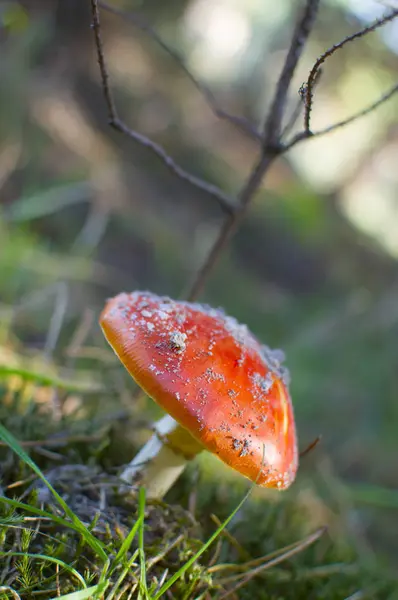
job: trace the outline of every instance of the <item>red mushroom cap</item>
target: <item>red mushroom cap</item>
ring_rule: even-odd
[[[284,357],[281,351],[273,351],[259,343],[246,327],[217,309],[202,305],[173,300],[146,292],[135,292],[130,294],[123,293],[108,301],[101,315],[100,323],[108,342],[137,383],[166,411],[207,449],[235,470],[264,487],[287,488],[294,480],[298,465],[297,443],[294,416],[288,389],[288,370],[280,364]]]

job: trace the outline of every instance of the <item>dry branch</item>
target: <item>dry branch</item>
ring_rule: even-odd
[[[95,41],[103,91],[108,111],[108,120],[110,125],[116,130],[126,135],[151,151],[180,179],[201,190],[214,197],[222,207],[225,210],[229,213],[233,213],[235,208],[234,201],[218,187],[201,179],[190,173],[177,164],[171,156],[158,144],[149,138],[130,128],[119,118],[111,88],[109,82],[109,76],[105,60],[103,44],[102,40],[98,4],[97,0],[90,0],[91,4]]]
[[[282,129],[288,95],[292,79],[306,43],[314,25],[321,0],[305,0],[302,13],[297,22],[283,68],[277,83],[270,110],[265,121],[263,133],[259,134],[249,122],[242,118],[231,115],[219,107],[212,92],[193,75],[182,58],[174,49],[170,48],[149,24],[138,13],[126,13],[100,0],[90,0],[97,57],[100,70],[102,87],[108,112],[109,122],[112,127],[149,149],[180,179],[205,192],[215,198],[227,214],[215,242],[185,295],[191,300],[195,299],[199,296],[206,281],[227,243],[243,219],[254,196],[275,159],[298,143],[307,139],[320,136],[342,127],[371,112],[392,97],[398,90],[398,84],[370,106],[356,114],[319,131],[311,132],[310,122],[313,103],[314,89],[319,79],[322,66],[328,58],[347,44],[372,32],[398,16],[398,10],[393,10],[389,14],[343,40],[330,48],[319,57],[310,72],[307,80],[300,90],[301,100],[304,104],[304,129],[287,142],[282,139],[290,129],[299,112],[297,106],[286,128]],[[228,196],[219,188],[188,172],[175,162],[160,145],[129,127],[119,118],[110,85],[104,54],[99,16],[99,5],[108,11],[127,19],[153,39],[163,50],[169,54],[201,93],[216,115],[231,122],[251,137],[261,141],[261,148],[257,160],[240,192],[235,200]]]
[[[364,116],[368,115],[390,99],[396,94],[398,93],[398,82],[388,91],[373,103],[353,115],[322,129],[313,132],[304,130],[295,136],[290,142],[286,143],[284,147],[286,151],[305,139],[319,137],[328,134],[349,124]]]
[[[343,48],[346,44],[363,37],[368,34],[375,31],[382,26],[396,18],[398,15],[398,10],[395,10],[377,20],[369,26],[347,37],[339,43],[332,46],[318,58],[310,72],[306,85],[305,106],[304,129],[310,135],[310,122],[313,100],[313,90],[318,74],[319,70],[325,61],[339,50]]]
[[[343,127],[372,112],[391,98],[398,90],[398,84],[396,84],[376,101],[364,109],[345,119],[320,130],[313,132],[311,129],[311,116],[313,105],[314,93],[314,89],[318,82],[322,67],[326,60],[332,56],[337,51],[341,49],[347,44],[377,30],[384,25],[398,17],[398,10],[393,10],[383,17],[375,21],[370,25],[351,35],[345,38],[340,42],[332,46],[321,55],[314,64],[310,72],[307,80],[299,91],[304,101],[304,130],[294,136],[292,140],[286,143],[284,147],[286,151],[298,143],[310,137],[319,137],[335,130]]]

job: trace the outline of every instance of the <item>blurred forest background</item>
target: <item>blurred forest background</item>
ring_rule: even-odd
[[[97,417],[112,419],[122,409],[149,419],[159,414],[155,407],[132,403],[134,385],[108,351],[96,321],[105,299],[123,290],[147,289],[174,297],[181,296],[212,244],[224,216],[215,200],[173,176],[151,152],[109,128],[90,26],[89,2],[78,0],[2,0],[0,12],[0,365],[42,365],[62,376],[74,369],[96,383],[111,382],[117,392],[92,397]],[[292,378],[291,388],[301,447],[322,434],[322,444],[303,461],[296,484],[287,494],[299,500],[317,523],[324,519],[352,537],[360,553],[396,567],[398,553],[398,96],[371,114],[332,134],[300,144],[274,164],[242,225],[211,276],[201,298],[245,322],[265,344],[285,349]],[[257,144],[224,120],[218,119],[178,64],[147,35],[127,19],[101,11],[106,56],[120,116],[135,129],[160,143],[184,168],[234,194],[256,160]],[[112,7],[139,12],[173,49],[182,54],[194,75],[209,86],[221,107],[261,125],[282,65],[300,3],[289,0],[114,0]],[[327,61],[315,96],[312,124],[315,130],[343,119],[372,103],[396,82],[398,70],[398,20],[347,46]],[[327,48],[384,14],[389,4],[371,0],[325,0],[294,79],[289,111],[296,107],[299,90],[317,57]],[[69,396],[68,403],[84,411],[88,401]],[[27,439],[32,435],[26,420],[15,433]],[[210,471],[220,469],[227,478],[235,477],[213,461]],[[146,429],[138,432],[139,443],[150,434]],[[130,458],[117,450],[117,463]],[[172,491],[170,497],[179,502],[178,492]]]

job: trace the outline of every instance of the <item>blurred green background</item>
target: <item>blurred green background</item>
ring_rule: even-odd
[[[108,414],[120,405],[132,411],[134,386],[108,352],[96,321],[105,299],[123,290],[148,289],[175,297],[181,295],[215,239],[224,215],[214,199],[178,180],[147,150],[108,128],[90,26],[89,3],[78,0],[1,1],[0,12],[0,364],[12,365],[24,360],[54,360],[60,374],[71,368],[89,372],[95,382],[111,379],[119,392],[97,399],[97,414]],[[365,553],[394,566],[398,554],[398,96],[377,111],[332,134],[298,146],[276,162],[255,199],[250,213],[213,272],[201,298],[246,322],[265,344],[284,348],[292,377],[292,392],[301,446],[322,434],[322,445],[304,460],[292,493],[298,496],[314,488]],[[183,70],[147,35],[125,19],[101,11],[105,52],[120,114],[128,124],[160,143],[184,168],[234,194],[256,160],[256,144],[227,122],[217,119]],[[294,23],[298,2],[283,0],[145,0],[118,0],[113,7],[141,12],[168,44],[183,55],[191,71],[212,89],[221,107],[261,125],[277,79]],[[393,85],[398,73],[398,20],[347,47],[327,61],[315,98],[312,126],[316,130],[361,110]],[[297,103],[299,88],[317,57],[327,48],[384,13],[387,5],[371,0],[323,0],[317,23],[292,83],[289,115]],[[149,406],[150,416],[159,414],[155,406]]]

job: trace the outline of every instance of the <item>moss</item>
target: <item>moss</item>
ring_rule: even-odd
[[[9,554],[6,581],[23,599],[40,592],[40,597],[52,599],[57,591],[63,595],[77,589],[79,583],[70,571],[59,567],[59,563],[46,560],[46,556],[66,564],[82,575],[91,585],[98,583],[104,566],[76,532],[48,519],[35,518],[18,509],[12,510],[5,504],[0,503],[2,553]],[[79,465],[65,465],[48,472],[47,477],[78,517],[89,526],[92,533],[106,545],[108,556],[115,556],[137,519],[138,504],[135,496],[128,499],[117,497],[117,479],[101,472],[97,469]],[[145,511],[145,555],[148,587],[156,586],[166,570],[172,576],[197,549],[200,543],[196,537],[200,529],[190,514],[179,507],[160,503],[148,505]],[[25,501],[31,507],[45,510],[58,515],[60,509],[53,504],[51,495],[44,484],[34,485],[34,493],[30,492]],[[175,597],[179,599],[178,589],[184,590],[192,578],[196,579],[195,589],[201,586],[203,568],[196,564],[185,576],[185,581],[178,584]],[[127,597],[139,578],[138,560],[123,580],[124,597]],[[108,587],[115,585],[125,564],[130,560],[137,548],[136,540],[109,580]],[[206,587],[211,586],[211,580],[207,580]]]
[[[309,488],[305,491],[268,496],[256,491],[233,520],[226,534],[183,574],[172,587],[172,598],[186,600],[197,598],[219,598],[249,577],[234,597],[270,600],[285,599],[319,599],[331,600],[349,597],[359,591],[363,594],[370,593],[372,598],[393,598],[395,581],[372,563],[361,562],[353,544],[338,530],[339,516],[330,514],[328,506]],[[30,508],[10,507],[6,501],[0,501],[0,548],[3,555],[3,581],[24,599],[37,596],[48,598],[73,592],[81,587],[77,573],[89,586],[101,582],[105,565],[76,531],[55,519],[63,514],[45,483],[32,479],[28,466],[3,447],[1,454],[2,480],[6,497],[19,499]],[[244,490],[242,480],[216,482],[204,468],[196,492],[196,518],[183,507],[192,491],[194,465],[190,467],[169,495],[171,502],[157,502],[146,504],[144,519],[144,556],[149,599],[161,582],[178,572],[197,551],[216,527],[214,513],[220,519],[227,517],[242,497]],[[98,462],[97,442],[85,447],[75,443],[72,436],[71,441],[55,451],[36,455],[46,477],[74,513],[104,545],[109,560],[113,560],[139,517],[139,505],[137,492],[127,497],[119,493],[117,476],[103,470]],[[22,439],[40,434],[42,439],[61,431],[63,424],[48,417],[51,413],[32,396],[29,402],[12,405],[2,404],[2,421]],[[120,584],[120,598],[138,597],[141,568],[138,556],[139,540],[136,536],[127,553],[108,578],[108,589]],[[293,542],[304,543],[295,555],[271,568],[264,568],[251,578],[260,565],[283,554]],[[315,543],[305,547],[305,541],[320,524],[328,524],[329,532],[323,533]],[[80,430],[89,429],[89,419],[74,423]],[[46,510],[46,518],[34,514],[34,509]],[[120,578],[129,560],[133,562],[120,583]],[[7,394],[3,388],[3,402]]]

